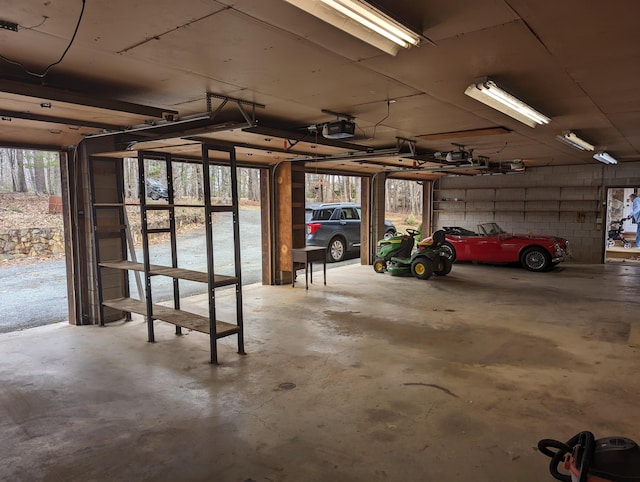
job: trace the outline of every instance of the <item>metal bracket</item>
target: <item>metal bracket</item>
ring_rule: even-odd
[[[399,151],[403,148],[405,145],[409,147],[410,153],[415,156],[417,151],[416,148],[416,141],[414,140],[409,139],[401,137],[396,137],[396,144]]]
[[[207,92],[206,95],[206,99],[207,111],[211,119],[214,119],[221,111],[228,102],[235,103],[247,123],[247,127],[254,127],[257,123],[255,112],[255,108],[265,108],[265,105],[230,97],[224,95]],[[222,101],[213,112],[212,110],[212,99],[217,99]],[[251,111],[249,114],[242,106],[251,106]]]

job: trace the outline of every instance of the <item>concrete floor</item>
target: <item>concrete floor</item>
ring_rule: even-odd
[[[637,415],[640,390],[637,323],[640,267],[620,265],[582,265],[566,263],[554,272],[537,274],[510,267],[455,265],[451,275],[426,281],[375,274],[371,267],[356,265],[330,270],[326,288],[317,279],[307,292],[302,285],[274,287],[255,285],[244,288],[247,356],[235,354],[235,336],[219,342],[220,367],[209,365],[208,337],[197,332],[176,338],[172,326],[157,321],[156,344],[146,343],[146,327],[140,319],[97,327],[73,327],[64,323],[0,335],[0,480],[89,481],[177,480],[238,481],[549,481],[548,460],[534,448],[541,437],[566,440],[581,430],[591,430],[597,436],[622,435],[640,441],[640,419]],[[206,303],[197,296],[191,309],[202,310]]]

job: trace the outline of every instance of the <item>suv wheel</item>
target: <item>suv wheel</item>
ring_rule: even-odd
[[[328,255],[329,261],[334,262],[338,262],[343,260],[345,256],[346,252],[346,245],[344,239],[337,237],[333,237],[328,246]]]

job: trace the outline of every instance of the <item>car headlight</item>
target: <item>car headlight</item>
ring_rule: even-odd
[[[569,244],[567,240],[566,242],[560,243],[555,243],[554,246],[554,250],[556,257],[559,257],[564,256],[569,254]]]

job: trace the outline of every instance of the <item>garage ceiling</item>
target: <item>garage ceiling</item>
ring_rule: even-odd
[[[249,164],[273,164],[287,160],[311,160],[318,169],[370,173],[386,170],[401,171],[398,176],[428,178],[442,174],[440,166],[452,166],[433,157],[435,151],[473,150],[473,159],[484,158],[490,171],[503,171],[517,158],[527,166],[594,164],[592,153],[584,153],[558,142],[555,136],[568,129],[624,162],[640,160],[640,90],[636,87],[640,72],[640,2],[629,0],[598,1],[594,0],[381,0],[374,3],[424,35],[421,45],[391,56],[323,22],[282,0],[187,0],[91,0],[4,0],[0,18],[10,29],[0,29],[0,145],[63,148],[78,144],[85,136],[119,131],[123,156],[142,148],[167,150],[187,157],[198,155],[201,139],[238,144],[238,159]],[[531,128],[464,95],[467,85],[485,75],[553,119],[548,125]],[[326,140],[320,133],[322,124],[343,118],[336,113],[355,118],[355,137],[338,141]],[[150,140],[161,130],[161,140]]]

